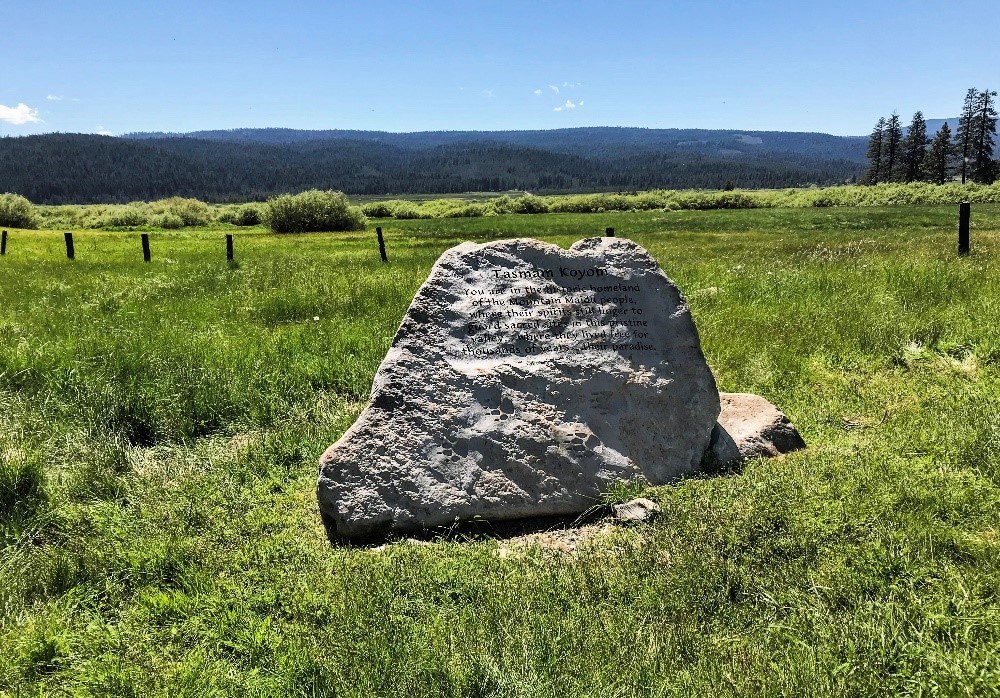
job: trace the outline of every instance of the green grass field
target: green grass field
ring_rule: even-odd
[[[153,262],[143,265],[137,233],[77,232],[75,262],[66,261],[61,232],[12,230],[0,277],[0,695],[189,696],[946,696],[1000,696],[1000,205],[976,205],[973,212],[973,255],[956,257],[956,207],[778,209],[534,215],[384,222],[390,265],[380,264],[373,232],[282,236],[236,233],[236,267],[227,267],[222,231],[195,229],[151,234]],[[722,390],[760,393],[787,411],[810,447],[780,459],[752,461],[739,473],[694,478],[646,491],[664,510],[653,525],[622,529],[571,554],[486,540],[441,539],[424,546],[400,541],[379,549],[330,546],[314,502],[318,455],[352,423],[409,301],[441,251],[461,241],[532,236],[567,246],[608,226],[646,246],[689,298],[707,357]]]

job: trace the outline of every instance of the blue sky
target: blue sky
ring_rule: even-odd
[[[930,119],[956,116],[967,87],[1000,89],[1000,3],[995,0],[887,2],[878,1],[610,2],[433,1],[415,2],[175,2],[152,5],[136,2],[50,2],[46,0],[0,0],[0,135],[63,132],[185,131],[243,127],[337,128],[399,131],[533,129],[599,125],[815,131],[847,135],[868,134],[878,116],[897,110],[906,121],[919,108]]]

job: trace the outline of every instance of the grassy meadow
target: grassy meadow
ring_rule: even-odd
[[[956,257],[956,206],[655,211],[382,221],[391,263],[380,264],[372,224],[366,232],[275,236],[253,227],[235,230],[236,265],[226,266],[223,230],[196,227],[151,232],[152,262],[144,265],[137,233],[77,229],[75,262],[66,260],[61,232],[11,230],[0,273],[0,695],[187,696],[1000,696],[1000,203],[973,206],[972,255]],[[762,394],[787,412],[810,446],[804,451],[644,491],[664,509],[653,524],[615,530],[570,554],[495,540],[443,536],[424,545],[400,540],[380,548],[330,546],[314,502],[318,456],[353,423],[405,308],[440,252],[462,241],[532,236],[565,246],[609,227],[645,246],[686,294],[721,390]]]

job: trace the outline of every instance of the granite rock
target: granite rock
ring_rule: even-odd
[[[444,252],[414,298],[375,377],[370,400],[353,426],[321,456],[317,497],[330,536],[360,538],[431,528],[479,518],[493,520],[580,513],[595,505],[614,482],[631,481],[661,485],[699,468],[721,408],[715,380],[703,356],[691,313],[678,290],[641,245],[622,238],[590,238],[565,249],[529,238],[481,244],[465,243]]]
[[[788,417],[774,405],[761,396],[745,393],[720,393],[721,410],[718,422],[712,434],[708,460],[714,467],[726,467],[754,457],[771,457],[803,448],[806,444]]]
[[[617,520],[624,523],[637,523],[650,521],[662,512],[658,504],[647,498],[636,498],[623,503],[612,505],[611,509],[613,517]]]

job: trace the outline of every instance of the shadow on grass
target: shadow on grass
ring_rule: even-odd
[[[582,513],[563,515],[528,517],[508,520],[494,520],[478,519],[402,533],[377,533],[365,537],[349,538],[337,532],[333,521],[321,513],[325,530],[332,547],[339,548],[375,548],[388,544],[405,541],[469,543],[493,540],[504,541],[534,534],[564,532],[595,524],[625,523],[614,517],[613,502],[592,505]],[[676,485],[684,480],[734,476],[741,475],[744,463],[740,462],[722,466],[706,463],[700,469],[668,484]]]

